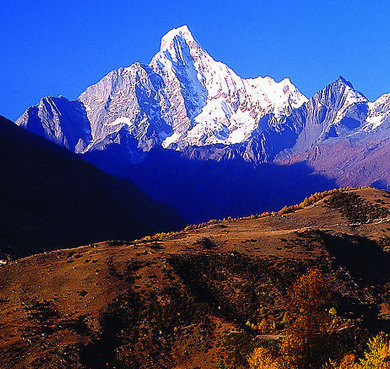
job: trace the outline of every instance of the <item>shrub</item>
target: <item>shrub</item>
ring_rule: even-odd
[[[368,345],[368,350],[364,354],[364,358],[361,359],[359,363],[361,369],[390,369],[390,343],[389,336],[382,332],[373,338],[369,340]]]
[[[340,363],[336,363],[331,361],[326,365],[325,364],[324,369],[390,369],[390,337],[382,332],[376,336],[370,339],[368,343],[368,349],[364,353],[364,357],[357,362],[356,356],[352,354],[348,354],[344,356]]]
[[[280,364],[277,358],[274,357],[269,350],[263,347],[258,347],[260,348],[256,348],[248,358],[249,369],[278,369],[280,368]]]

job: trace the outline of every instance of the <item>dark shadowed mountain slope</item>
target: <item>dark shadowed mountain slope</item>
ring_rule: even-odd
[[[312,193],[336,187],[335,182],[322,175],[313,173],[312,169],[304,163],[295,163],[291,165],[280,165],[269,163],[265,163],[255,166],[239,157],[229,160],[218,161],[189,158],[179,152],[173,150],[153,149],[142,163],[120,167],[119,161],[114,174],[128,178],[154,199],[168,203],[179,211],[187,221],[194,223],[208,220],[214,218],[219,219],[230,216],[234,217],[274,210],[300,201]],[[110,171],[115,155],[109,156],[110,149],[103,152],[96,151],[84,157],[92,161],[105,170]],[[107,162],[107,158],[113,159]],[[117,150],[122,146],[118,145]]]
[[[0,229],[0,253],[3,258],[5,254],[20,256],[60,247],[74,246],[106,239],[131,239],[159,231],[175,229],[184,225],[184,220],[171,208],[151,199],[128,180],[121,180],[105,173],[82,160],[69,151],[16,126],[10,121],[0,116]]]

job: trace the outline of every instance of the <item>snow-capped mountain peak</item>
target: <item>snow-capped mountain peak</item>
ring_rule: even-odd
[[[174,43],[180,40],[180,41],[184,41],[188,44],[190,45],[196,43],[195,39],[189,29],[187,25],[183,25],[183,26],[176,28],[173,29],[168,32],[162,37],[160,51],[164,51],[168,49],[173,46]]]
[[[351,83],[341,76],[338,77],[338,78],[323,89],[316,93],[313,98],[318,108],[325,108],[332,115],[332,119],[328,119],[330,116],[326,119],[330,125],[336,125],[347,117],[352,113],[354,114],[358,106],[367,105],[369,100],[361,93],[355,90]],[[357,120],[361,120],[359,117]]]
[[[175,29],[173,29],[163,36],[161,42],[160,50],[152,59],[151,66],[161,62],[166,65],[170,62],[173,63],[179,63],[183,65],[189,63],[193,60],[198,60],[202,58],[211,58],[195,39],[186,25]]]
[[[352,83],[343,77],[344,76],[339,75],[339,77],[332,83],[337,84],[339,84],[346,85],[352,89],[353,89],[353,87]]]
[[[179,149],[186,146],[201,146],[219,143],[224,144],[237,144],[247,139],[256,128],[259,121],[265,114],[274,113],[279,117],[288,114],[292,109],[300,106],[307,100],[287,78],[278,83],[269,77],[260,77],[252,79],[243,79],[226,65],[213,59],[195,40],[186,25],[168,32],[163,38],[160,52],[155,55],[150,65],[158,74],[162,76],[167,85],[176,86],[169,94],[169,99],[175,101],[177,106],[179,101],[183,99],[186,116],[190,119],[184,124],[178,124],[179,129],[174,129],[174,133],[165,139],[162,146]]]
[[[346,105],[350,105],[356,103],[364,102],[368,102],[367,98],[360,92],[354,89],[354,87],[351,82],[347,80],[341,76],[339,76],[334,82],[329,85],[333,90],[339,89],[337,90],[341,91],[343,95],[344,93],[345,100],[343,101]]]
[[[339,106],[337,106],[338,110],[334,123],[340,122],[346,117],[347,117],[351,110],[356,110],[356,106],[362,105],[367,106],[368,102],[367,98],[361,93],[355,90],[352,84],[341,76],[334,82],[338,85],[339,92],[340,90],[340,95]]]
[[[181,150],[188,146],[204,146],[216,144],[232,145],[244,142],[256,131],[267,129],[268,122],[259,127],[260,120],[268,114],[274,114],[273,124],[290,114],[292,110],[301,106],[307,100],[288,79],[277,82],[269,77],[259,77],[251,79],[243,79],[226,65],[213,59],[196,41],[186,25],[169,31],[162,39],[160,51],[153,57],[149,65],[135,63],[129,67],[112,71],[96,84],[87,88],[77,100],[82,105],[90,123],[90,136],[77,146],[79,151],[85,152],[101,150],[112,144],[128,145],[126,151],[132,159],[137,157],[157,146],[173,149]],[[49,124],[50,116],[43,116],[42,127]],[[40,124],[38,120],[31,119],[31,125]],[[60,129],[56,129],[54,135],[62,134]]]

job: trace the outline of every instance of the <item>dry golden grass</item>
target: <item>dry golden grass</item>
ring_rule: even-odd
[[[80,348],[95,340],[102,331],[102,313],[114,299],[131,289],[145,301],[153,291],[162,307],[165,303],[163,291],[171,286],[184,286],[184,282],[175,271],[168,279],[169,259],[176,255],[184,257],[191,255],[227,255],[238,253],[249,260],[265,260],[276,268],[287,268],[290,262],[305,262],[323,257],[329,260],[329,253],[322,241],[312,235],[318,230],[330,234],[342,234],[359,235],[377,240],[390,236],[390,220],[377,219],[365,224],[351,226],[350,221],[337,210],[327,206],[325,198],[291,213],[276,213],[267,216],[215,222],[196,228],[135,242],[113,241],[45,253],[18,260],[0,267],[0,368],[27,368],[31,367],[66,368],[68,359],[80,364],[79,353]],[[209,314],[209,332],[207,336],[202,333],[202,322],[180,327],[173,340],[168,339],[170,347],[166,354],[172,368],[212,368],[217,366],[219,358],[227,353],[222,344],[227,334],[241,331],[246,328],[219,312],[217,305]],[[390,208],[390,198],[386,192],[370,188],[354,191],[368,202]],[[277,337],[284,334],[283,327],[277,327],[268,315],[265,332],[256,328],[262,321],[252,322],[255,329],[249,328],[252,336]],[[275,307],[282,321],[283,308],[280,295],[274,295]],[[157,349],[139,344],[134,349],[140,357],[148,350]],[[32,317],[32,313],[38,309],[48,309],[48,316],[41,318]],[[78,332],[72,324],[80,318],[88,332]],[[236,281],[227,278],[226,291],[233,291],[234,283],[245,283],[237,277]],[[210,239],[214,247],[203,248],[200,239]],[[129,265],[139,266],[132,271],[132,279],[125,278]],[[387,304],[382,303],[381,311],[389,312]],[[146,368],[157,364],[144,364]],[[43,308],[45,300],[49,307]]]

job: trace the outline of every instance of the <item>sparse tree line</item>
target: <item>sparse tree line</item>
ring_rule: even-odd
[[[368,188],[367,186],[363,186],[355,188],[347,186],[324,191],[322,192],[317,192],[305,198],[301,203],[289,206],[285,206],[278,211],[268,211],[257,214],[252,214],[248,216],[240,217],[231,217],[231,216],[221,219],[213,219],[197,224],[190,224],[185,227],[183,231],[188,231],[203,228],[211,225],[228,223],[233,221],[255,219],[271,216],[288,214],[312,205],[326,197],[332,195],[338,195],[338,194],[361,189]],[[139,240],[134,240],[135,243],[140,241],[147,242],[168,239],[182,232],[161,232],[151,236],[146,236]]]

